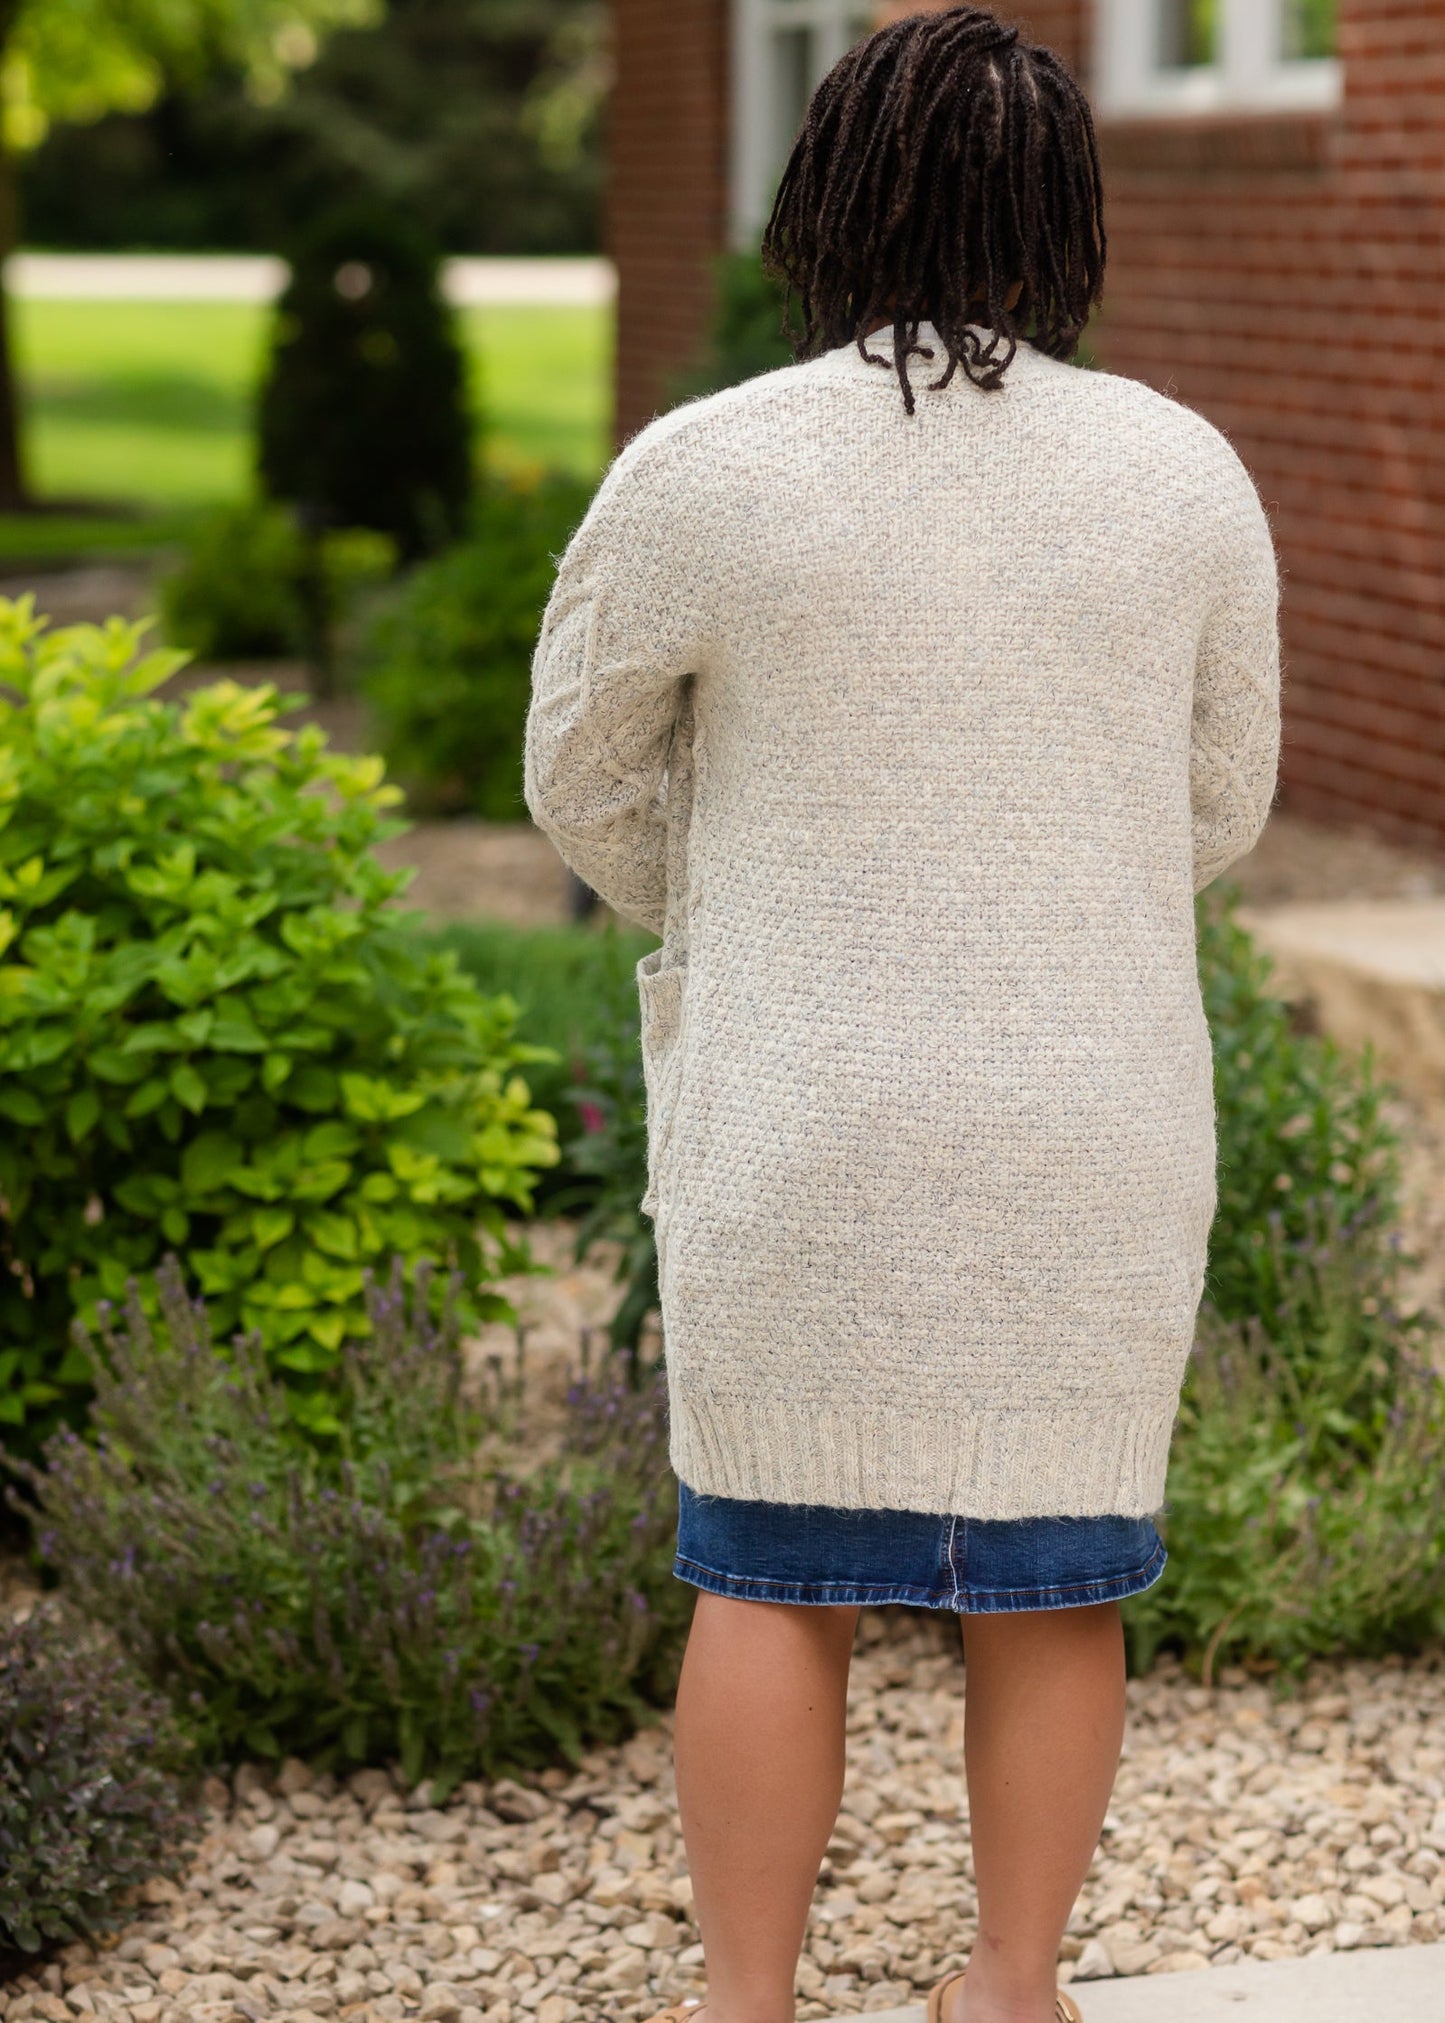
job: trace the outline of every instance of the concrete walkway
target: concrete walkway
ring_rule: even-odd
[[[268,255],[75,254],[18,253],[5,262],[6,286],[16,295],[35,299],[270,302],[281,290],[289,272],[284,261]],[[444,263],[444,291],[454,306],[586,306],[610,304],[615,294],[615,269],[606,258],[564,256],[555,258],[459,257]]]
[[[1329,1954],[1305,1959],[1257,1962],[1202,1971],[1073,1984],[1070,1990],[1088,2023],[1445,2023],[1445,1944]],[[865,2023],[922,2023],[922,2005],[871,2013]]]
[[[1241,910],[1240,918],[1275,961],[1277,985],[1287,994],[1314,1000],[1322,1026],[1347,1046],[1372,1041],[1386,1074],[1426,1097],[1445,1097],[1445,896],[1424,896],[1413,899],[1374,899]]]

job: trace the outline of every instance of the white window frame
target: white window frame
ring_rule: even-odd
[[[730,92],[729,239],[738,251],[754,247],[770,211],[781,163],[770,158],[779,118],[772,98],[774,78],[770,54],[772,34],[779,28],[810,28],[814,34],[814,73],[809,83],[810,91],[853,44],[857,21],[872,11],[865,0],[731,0]]]
[[[1218,61],[1208,66],[1164,68],[1156,60],[1159,38],[1158,0],[1095,0],[1095,103],[1103,117],[1185,117],[1214,113],[1331,110],[1342,101],[1344,69],[1337,59],[1286,59],[1282,54],[1283,0],[1220,0]]]

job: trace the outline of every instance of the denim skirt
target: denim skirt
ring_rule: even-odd
[[[1051,1610],[1123,1599],[1150,1587],[1165,1569],[1166,1549],[1152,1518],[1115,1515],[991,1520],[893,1510],[858,1510],[703,1495],[680,1482],[675,1576],[696,1587],[722,1596],[779,1603],[836,1606],[900,1604],[967,1614]]]

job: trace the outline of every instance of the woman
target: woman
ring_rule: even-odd
[[[819,85],[781,181],[763,250],[802,304],[798,362],[655,418],[619,455],[561,561],[536,653],[526,752],[526,802],[571,866],[619,911],[663,936],[639,964],[650,1174],[680,1513],[677,1574],[700,1588],[675,1718],[678,1794],[707,1966],[706,2023],[787,2023],[809,1904],[842,1791],[845,1683],[859,1606],[899,1601],[961,1615],[967,1682],[966,1753],[979,1928],[966,1968],[932,1990],[929,2023],[1050,2023],[1079,2013],[1055,1983],[1060,1938],[1096,1846],[1123,1738],[1124,1664],[1118,1602],[1159,1578],[1166,1455],[1202,1284],[1216,1193],[1211,1051],[1198,985],[1192,895],[1255,841],[1274,796],[1279,730],[1276,560],[1261,503],[1229,443],[1200,417],[1139,384],[1068,364],[1100,291],[1105,247],[1095,141],[1086,101],[1058,59],[976,7],[900,19],[854,48]]]

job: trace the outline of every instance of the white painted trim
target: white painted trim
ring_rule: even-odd
[[[775,175],[782,165],[770,158],[778,121],[773,96],[774,79],[769,50],[770,36],[779,28],[810,28],[816,39],[811,89],[852,44],[851,28],[869,11],[865,0],[730,0],[729,243],[741,251],[755,245],[771,206]]]
[[[1177,117],[1233,111],[1248,112],[1331,110],[1341,102],[1344,87],[1343,66],[1336,60],[1284,61],[1281,55],[1281,10],[1278,0],[1221,0],[1219,61],[1211,66],[1177,70],[1159,68],[1154,54],[1158,47],[1158,0],[1095,0],[1094,96],[1101,117]]]
[[[729,238],[735,249],[744,250],[751,244],[764,221],[760,163],[765,160],[769,119],[770,84],[767,69],[765,10],[761,0],[731,0],[731,24]]]

